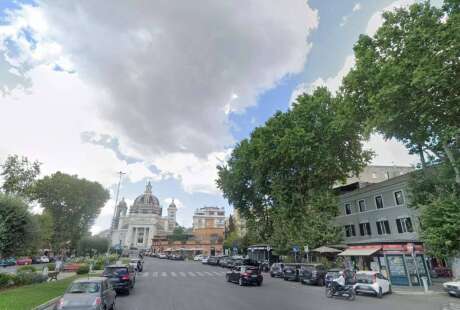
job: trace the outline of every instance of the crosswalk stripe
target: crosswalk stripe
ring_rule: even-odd
[[[144,277],[142,278],[147,277],[148,277],[149,273],[150,272],[144,272],[141,277]]]
[[[214,271],[213,273],[219,276],[222,275],[222,274],[223,273],[219,272]]]
[[[210,272],[203,272],[206,274],[210,276],[214,276],[215,275]]]
[[[158,272],[153,272],[152,275],[152,277],[158,277]]]
[[[171,274],[173,277],[177,277],[177,274],[175,272],[171,272]]]
[[[179,273],[182,277],[186,277],[186,273],[184,272],[179,272]]]
[[[196,274],[200,276],[204,276],[204,274],[200,272],[196,272]]]
[[[188,272],[189,275],[193,277],[197,276],[192,272]]]
[[[162,274],[162,277],[167,277],[167,273],[166,272],[162,272],[161,276]]]

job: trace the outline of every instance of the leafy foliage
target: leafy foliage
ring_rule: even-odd
[[[447,1],[442,9],[430,6],[429,2],[415,4],[406,9],[398,9],[394,12],[383,13],[384,23],[373,37],[362,35],[354,47],[356,62],[356,67],[344,78],[342,92],[350,108],[366,122],[369,130],[375,129],[387,138],[395,138],[403,142],[411,152],[419,154],[423,164],[425,153],[430,154],[451,163],[456,175],[456,182],[460,185],[460,18],[458,0]]]
[[[4,182],[1,188],[5,193],[22,196],[23,198],[27,198],[30,196],[33,185],[37,177],[40,173],[40,164],[38,161],[30,162],[27,157],[20,157],[17,155],[9,155],[5,161],[1,166],[2,170],[0,174],[3,178]]]
[[[79,241],[78,246],[78,254],[84,256],[88,255],[91,257],[96,254],[100,254],[106,252],[109,246],[109,240],[106,238],[91,236],[89,237],[84,237]]]
[[[53,218],[53,227],[52,244],[54,249],[71,248],[76,248],[79,240],[86,234],[105,203],[109,198],[109,193],[98,182],[91,182],[85,179],[80,179],[76,176],[66,174],[57,172],[36,182],[34,193],[34,197],[41,205]]]
[[[89,273],[89,266],[86,264],[84,264],[80,266],[79,267],[76,271],[76,272],[78,275],[87,274]]]
[[[454,181],[455,176],[452,167],[446,164],[440,164],[434,167],[419,171],[413,175],[409,183],[411,195],[411,207],[418,208],[422,214],[420,215],[422,230],[421,237],[429,253],[435,257],[446,258],[458,255],[460,251],[460,189]]]
[[[28,205],[20,198],[9,195],[1,194],[0,192],[0,257],[6,257],[14,255],[20,255],[26,253],[33,244],[34,236],[34,231],[30,227],[34,227],[33,220],[28,210]]]
[[[219,177],[217,183],[224,195],[246,220],[249,238],[257,242],[270,242],[279,252],[286,252],[289,241],[304,244],[309,242],[311,246],[338,239],[338,232],[329,222],[336,213],[336,206],[331,190],[335,182],[343,180],[351,173],[358,173],[371,158],[372,152],[362,150],[361,139],[361,128],[358,121],[342,102],[342,97],[334,98],[326,88],[317,88],[312,95],[306,94],[299,96],[292,109],[284,113],[278,112],[261,127],[255,129],[249,138],[242,141],[236,146],[226,165],[218,166]],[[326,223],[314,226],[317,221]]]
[[[175,228],[172,235],[168,236],[168,239],[172,241],[187,241],[188,237],[185,228],[179,225],[175,227]]]

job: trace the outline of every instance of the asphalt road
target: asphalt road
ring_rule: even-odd
[[[218,267],[203,265],[198,262],[192,262],[172,261],[146,257],[143,272],[138,274],[135,287],[129,296],[118,296],[117,301],[117,310],[141,310],[145,309],[172,310],[260,310],[287,310],[350,309],[357,310],[362,309],[371,310],[410,309],[425,310],[441,309],[441,306],[449,302],[460,302],[449,297],[441,295],[431,296],[388,295],[380,299],[373,297],[360,295],[353,301],[326,298],[323,287],[308,286],[293,282],[286,282],[281,279],[273,279],[264,274],[264,284],[260,287],[242,287],[225,281],[225,269]]]

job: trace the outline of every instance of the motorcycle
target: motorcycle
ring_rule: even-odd
[[[354,300],[356,296],[356,294],[352,285],[347,285],[340,287],[339,287],[333,283],[331,283],[326,286],[326,297],[331,298],[335,296],[336,297],[341,297],[350,300]]]

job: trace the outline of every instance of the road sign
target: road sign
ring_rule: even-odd
[[[304,247],[304,251],[305,253],[309,253],[309,246],[307,245],[305,246]]]
[[[293,247],[293,252],[295,253],[299,252],[300,248],[300,247],[296,245],[294,246]]]

